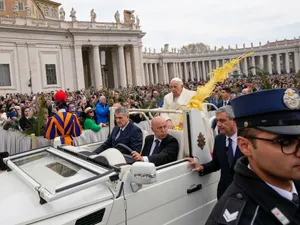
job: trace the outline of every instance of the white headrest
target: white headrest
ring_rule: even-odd
[[[112,166],[120,164],[126,164],[126,161],[123,155],[118,149],[114,148],[110,148],[106,150],[98,155],[93,155],[89,157],[92,158],[92,159],[100,156],[105,157],[109,164],[110,165]]]

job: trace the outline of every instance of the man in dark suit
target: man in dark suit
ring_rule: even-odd
[[[141,129],[139,128],[129,121],[129,114],[128,109],[127,109],[123,107],[120,107],[115,110],[115,117],[117,125],[113,129],[107,140],[98,148],[93,152],[98,154],[108,149],[109,148],[115,148],[118,143],[122,143],[128,147],[133,151],[140,152],[142,148],[143,137]],[[118,145],[117,148],[123,154],[130,154],[132,153]]]
[[[140,161],[151,162],[158,166],[169,163],[169,162],[176,161],[178,154],[179,149],[179,145],[177,139],[172,136],[168,134],[168,130],[167,123],[165,119],[159,116],[152,119],[151,127],[154,135],[150,135],[146,137],[144,146],[143,150],[141,154],[137,152],[132,152],[132,156],[136,161]]]
[[[223,89],[222,87],[221,94],[222,101],[219,102],[217,106],[219,108],[224,107],[222,106],[230,105],[231,103],[231,98],[230,100],[231,93],[231,89],[228,87],[224,87]]]
[[[234,172],[234,167],[236,163],[237,159],[243,156],[237,145],[237,128],[236,124],[234,120],[234,115],[231,106],[226,106],[221,108],[216,111],[216,120],[217,124],[220,134],[215,137],[215,140],[213,152],[213,159],[208,163],[202,165],[191,159],[189,166],[193,168],[194,171],[199,171],[199,175],[202,176],[216,171],[221,170],[221,177],[218,185],[217,194],[217,198],[219,199],[233,180]]]

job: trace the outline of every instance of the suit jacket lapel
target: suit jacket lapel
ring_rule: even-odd
[[[148,156],[150,152],[152,145],[154,137],[155,136],[151,135],[153,136],[148,139],[147,140],[145,143],[144,149],[142,153],[143,156]]]

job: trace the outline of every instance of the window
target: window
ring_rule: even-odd
[[[0,0],[0,10],[4,10],[4,1],[2,0]]]
[[[57,84],[56,68],[56,65],[54,64],[46,64],[45,67],[46,67],[46,71],[47,85],[52,85]]]
[[[24,6],[23,2],[18,2],[19,11],[24,11]]]
[[[11,86],[10,69],[9,64],[0,64],[0,86]]]

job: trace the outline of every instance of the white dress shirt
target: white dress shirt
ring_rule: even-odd
[[[230,137],[226,136],[226,146],[227,148],[229,144],[229,140],[227,139],[231,138],[232,140],[232,146],[233,152],[233,156],[235,156],[237,145],[237,133],[234,134],[234,135]]]

